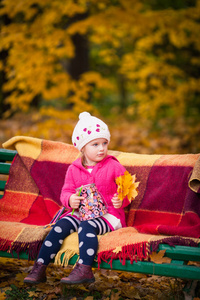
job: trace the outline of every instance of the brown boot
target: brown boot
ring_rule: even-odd
[[[61,283],[70,284],[76,284],[87,283],[91,283],[95,281],[95,279],[93,275],[91,266],[89,266],[77,263],[75,267],[72,271],[68,277],[65,277],[61,279]]]
[[[35,284],[36,284],[47,281],[46,280],[46,270],[47,266],[42,264],[43,263],[39,262],[36,261],[29,275],[24,279],[24,283]]]

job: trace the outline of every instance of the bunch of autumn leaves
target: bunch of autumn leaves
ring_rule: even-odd
[[[138,194],[138,190],[139,182],[136,182],[136,175],[132,175],[126,170],[123,175],[120,176],[116,178],[117,190],[118,195],[120,200],[123,201],[124,198],[127,197],[130,203],[133,201]]]

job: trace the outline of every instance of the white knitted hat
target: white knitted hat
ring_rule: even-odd
[[[90,115],[90,113],[86,112],[81,112],[79,116],[79,120],[74,129],[72,136],[72,142],[75,147],[80,151],[86,144],[95,139],[100,138],[104,138],[108,140],[109,143],[110,141],[110,133],[107,125],[101,120],[95,117]]]

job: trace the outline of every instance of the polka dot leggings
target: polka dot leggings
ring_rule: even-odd
[[[72,216],[66,216],[58,221],[47,236],[40,250],[37,261],[41,261],[44,265],[48,265],[52,259],[56,256],[57,252],[59,251],[64,239],[70,234],[74,232],[78,231],[79,241],[79,255],[80,253],[79,263],[86,265],[92,265],[97,252],[98,246],[98,242],[97,235],[101,235],[112,230],[110,228],[107,224],[103,219],[99,218],[81,222]]]

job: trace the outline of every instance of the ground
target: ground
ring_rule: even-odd
[[[33,262],[23,260],[0,258],[0,300],[7,299],[14,300],[25,299],[38,299],[49,300],[53,299],[94,300],[100,299],[107,300],[139,299],[144,300],[180,300],[184,299],[183,289],[185,282],[184,280],[171,278],[124,272],[118,272],[110,270],[94,270],[95,282],[88,285],[73,285],[69,286],[60,284],[60,279],[70,273],[72,267],[64,268],[52,264],[48,267],[47,276],[48,278],[46,283],[42,283],[36,286],[30,286],[23,283],[23,280],[30,270],[33,264]]]

